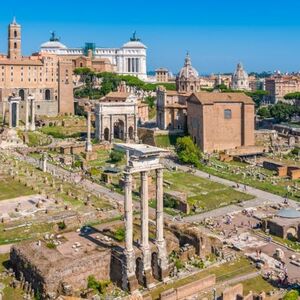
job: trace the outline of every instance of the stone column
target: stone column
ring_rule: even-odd
[[[13,116],[12,107],[12,103],[13,102],[9,101],[9,128],[12,128],[12,114]]]
[[[135,274],[136,263],[135,262],[135,255],[133,247],[133,220],[132,197],[132,175],[128,173],[125,173],[125,192],[124,196],[125,204],[125,247],[126,271],[125,277],[123,281],[124,288],[132,291],[136,289],[138,284]]]
[[[33,97],[31,96],[28,97],[28,98],[31,102],[31,118],[30,131],[35,131],[35,102]]]
[[[114,138],[114,128],[113,121],[113,117],[114,116],[110,115],[110,142],[112,142]]]
[[[16,102],[16,128],[20,127],[19,126],[19,114],[20,116],[19,109],[19,102],[20,101]]]
[[[162,279],[167,276],[168,276],[168,260],[167,256],[166,245],[164,237],[164,227],[163,204],[163,169],[157,169],[156,172],[156,199],[157,203],[156,210],[156,243],[158,250],[158,262],[160,269],[161,275],[160,273],[161,279]]]
[[[89,111],[87,111],[87,135],[86,146],[86,150],[87,152],[91,152],[92,151],[91,134],[91,112]]]
[[[26,98],[25,103],[25,131],[28,131],[29,129],[29,100],[30,99]]]
[[[129,137],[128,126],[128,116],[129,115],[125,114],[125,122],[124,131],[125,129],[124,135],[126,143],[129,141]]]
[[[44,153],[42,159],[42,170],[43,172],[47,172],[47,160],[48,158],[47,153]]]
[[[148,226],[149,222],[149,218],[148,195],[148,174],[146,171],[142,171],[144,172],[141,172],[141,211],[142,209],[141,218],[141,246],[143,254],[143,266],[145,277],[145,281],[147,287],[150,282],[151,276],[151,253],[149,245],[149,230]]]

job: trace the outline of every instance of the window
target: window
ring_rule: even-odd
[[[229,109],[225,109],[224,112],[224,118],[227,119],[231,119],[232,117],[232,111]]]
[[[17,43],[15,41],[14,45],[14,49],[17,49]]]
[[[18,35],[16,29],[14,32],[14,36],[16,39],[17,35]]]

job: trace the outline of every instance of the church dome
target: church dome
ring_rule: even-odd
[[[240,63],[238,63],[236,70],[234,74],[234,78],[238,80],[246,80],[248,79],[248,75],[246,71],[244,69],[242,64]]]
[[[183,78],[183,77],[187,79],[193,77],[197,78],[199,75],[197,71],[191,64],[191,60],[189,55],[188,52],[185,59],[185,63],[184,65],[180,71],[179,74],[179,78]]]

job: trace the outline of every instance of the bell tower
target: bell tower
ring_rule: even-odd
[[[9,24],[8,29],[8,57],[11,59],[17,59],[21,58],[21,26],[18,24],[17,23],[15,17],[14,18],[11,24]]]

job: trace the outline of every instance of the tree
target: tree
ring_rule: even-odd
[[[263,118],[270,118],[271,116],[270,111],[268,107],[262,107],[258,109],[257,114],[258,115],[262,117]]]
[[[187,136],[186,137],[178,138],[176,144],[176,150],[179,160],[183,162],[184,163],[188,163],[192,164],[198,168],[200,164],[200,160],[202,156],[201,152],[198,147],[194,144],[191,138],[192,137]]]
[[[298,300],[299,294],[300,293],[296,290],[292,290],[288,292],[283,298],[283,300]]]
[[[145,102],[148,104],[149,108],[152,108],[150,109],[154,108],[155,104],[155,97],[151,96],[148,96],[145,98]]]
[[[260,107],[261,104],[264,99],[268,94],[269,96],[269,92],[264,90],[257,90],[253,92],[246,92],[245,91],[246,95],[250,96],[255,103],[256,107]]]
[[[293,93],[289,93],[284,96],[284,99],[287,100],[300,100],[300,92],[295,92]]]
[[[279,102],[274,105],[270,107],[270,113],[272,117],[276,119],[277,122],[286,122],[290,120],[293,115],[297,113],[299,110],[296,106],[289,104],[281,102]]]

